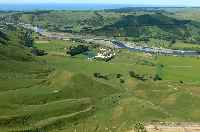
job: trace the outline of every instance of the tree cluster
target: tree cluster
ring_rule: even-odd
[[[27,47],[33,47],[33,41],[34,43],[33,35],[33,31],[25,29],[21,29],[19,33],[19,37],[21,41],[21,44]]]
[[[146,75],[140,75],[133,71],[129,71],[129,73],[130,77],[135,78],[142,81],[146,81],[148,79],[144,76]]]
[[[67,50],[67,54],[70,54],[72,56],[76,56],[74,55],[80,54],[89,50],[88,47],[88,46],[83,45],[79,45],[75,47],[70,47],[68,51]]]

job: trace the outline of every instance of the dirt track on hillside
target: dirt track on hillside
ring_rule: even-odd
[[[200,124],[196,125],[188,125],[184,124],[186,125],[179,125],[181,126],[177,125],[173,126],[161,125],[149,125],[145,126],[147,131],[148,132],[200,132]]]
[[[195,123],[197,124],[193,123],[179,123],[177,124],[146,124],[145,127],[147,131],[148,132],[200,132],[200,122],[199,124]],[[129,130],[131,131],[127,131],[130,132],[134,132],[134,130]]]

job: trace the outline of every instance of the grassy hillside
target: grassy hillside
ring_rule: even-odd
[[[199,40],[198,36],[199,32],[199,24],[196,22],[191,21],[187,20],[180,20],[160,14],[144,14],[146,15],[141,15],[137,16],[133,15],[124,16],[118,21],[113,24],[106,26],[95,31],[93,32],[99,35],[114,36],[116,36],[121,37],[119,36],[128,37],[151,38],[154,38],[168,40],[176,39],[188,41],[197,41]]]
[[[9,131],[48,131],[60,128],[86,118],[94,112],[96,108],[96,102],[102,98],[122,91],[122,89],[114,87],[105,83],[92,78],[86,74],[80,73],[75,73],[59,67],[58,65],[54,66],[43,59],[32,56],[29,49],[21,45],[19,39],[15,36],[17,32],[7,31],[10,32],[4,35],[10,39],[6,40],[2,37],[1,39],[7,41],[6,43],[0,45],[1,60],[0,73],[0,101],[0,107],[4,109],[0,109],[0,131],[4,132]]]
[[[76,32],[81,30],[86,27],[87,28],[88,27],[94,29],[104,26],[104,25],[112,23],[117,20],[120,16],[120,15],[113,13],[105,13],[101,11],[100,12],[96,11],[43,11],[37,11],[39,12],[20,13],[19,17],[22,22],[26,23],[30,23],[34,25],[37,25],[44,28],[49,30],[50,31],[67,31],[71,30]]]
[[[172,16],[176,17],[174,18],[183,19],[192,20],[196,21],[200,21],[200,14],[199,16],[200,9],[198,8],[184,8],[181,10],[176,10]]]
[[[161,9],[153,8],[129,8],[125,8],[125,11],[110,10],[100,11],[44,11],[22,12],[14,13],[10,14],[12,19],[8,18],[11,22],[21,22],[30,24],[41,27],[50,31],[65,32],[84,33],[88,33],[113,37],[113,36],[122,37],[132,37],[135,39],[144,40],[153,39],[163,39],[168,41],[175,40],[180,40],[189,43],[199,43],[200,38],[199,37],[200,28],[199,25],[198,15],[195,15],[198,17],[192,17],[199,12],[198,8],[190,8],[186,9],[182,8],[159,8]]]
[[[88,61],[84,55],[79,55],[72,57],[64,56],[64,47],[72,44],[71,42],[57,41],[43,42],[39,41],[35,46],[48,52],[48,56],[38,57],[31,57],[31,60],[17,60],[10,57],[5,60],[1,60],[0,77],[0,105],[2,109],[0,111],[0,127],[2,132],[11,131],[56,131],[80,131],[84,130],[89,132],[96,131],[103,132],[108,130],[117,131],[126,131],[132,128],[135,122],[142,121],[146,122],[159,121],[183,121],[194,122],[199,121],[199,116],[198,111],[199,107],[199,97],[198,93],[199,85],[199,74],[194,74],[199,65],[199,60],[196,58],[178,57],[167,57],[163,56],[159,57],[149,55],[141,53],[130,52],[126,50],[122,50],[114,59],[109,62],[95,61]],[[149,80],[142,81],[130,76],[130,71],[133,71]],[[158,73],[162,76],[163,81],[153,81],[152,77]],[[99,73],[104,76],[107,76],[107,79],[99,78],[94,77],[94,73]],[[27,48],[20,48],[23,54],[29,51]],[[13,52],[14,56],[21,56],[21,54],[17,54]],[[160,69],[160,64],[165,65]],[[10,51],[13,48],[9,47]],[[188,63],[190,60],[190,66]]]
[[[198,112],[197,114],[199,97],[198,92],[200,82],[199,81],[199,75],[195,73],[199,64],[199,59],[190,57],[160,56],[152,56],[147,54],[130,52],[126,50],[122,50],[114,59],[109,62],[89,61],[83,55],[79,55],[72,58],[62,56],[62,54],[56,57],[54,51],[63,53],[65,51],[58,50],[62,43],[54,41],[49,44],[45,43],[38,43],[36,47],[47,50],[50,54],[41,58],[46,59],[48,64],[55,66],[60,71],[66,70],[72,74],[78,74],[77,78],[81,77],[83,79],[82,75],[86,75],[89,77],[115,88],[116,91],[119,90],[119,92],[105,96],[99,100],[96,100],[95,106],[96,108],[95,112],[87,118],[70,127],[64,126],[61,131],[97,131],[103,132],[108,130],[115,131],[125,131],[133,127],[134,123],[138,121],[150,122],[161,121],[177,121],[198,122]],[[143,75],[149,79],[146,81],[141,81],[135,78],[132,78],[129,74],[130,71],[135,71],[138,75]],[[100,73],[103,75],[108,77],[108,80],[94,78],[93,73]],[[150,78],[156,74],[160,74],[163,80],[161,81],[154,81]],[[80,86],[82,86],[91,82],[84,79],[86,83],[80,82]],[[67,45],[71,42],[62,42],[63,48]],[[122,76],[118,79],[115,74],[121,74]],[[56,80],[61,80],[61,78],[56,74]],[[65,84],[60,83],[59,88]],[[163,65],[162,69],[159,65]],[[123,84],[120,80],[124,80]],[[100,94],[101,90],[97,90]],[[195,103],[195,107],[191,104]],[[75,88],[79,86],[74,85]],[[94,93],[96,97],[98,94]],[[73,90],[69,90],[72,92],[73,94]],[[191,100],[195,102],[191,103]],[[84,92],[80,94],[85,94]]]
[[[0,90],[0,132],[39,132],[70,132],[75,131],[80,132],[84,131],[91,132],[103,132],[108,131],[125,132],[132,128],[136,122],[161,122],[165,121],[174,122],[200,122],[199,103],[200,97],[199,93],[200,83],[200,74],[197,73],[200,65],[199,57],[169,56],[161,56],[129,51],[122,48],[113,59],[108,62],[92,60],[88,60],[84,53],[72,57],[66,55],[64,48],[78,43],[70,41],[35,41],[35,47],[46,51],[49,54],[45,56],[34,56],[30,53],[30,49],[22,45],[16,30],[8,29],[0,32]],[[138,17],[126,16],[131,22],[124,25],[135,24],[138,22],[145,24],[150,23],[149,20],[153,19],[157,23],[151,23],[156,25],[162,23],[171,22],[176,25],[180,21],[164,16],[163,21],[156,16],[147,15],[150,19],[144,20],[142,16]],[[94,76],[99,73],[102,77]],[[157,75],[161,79],[154,79]],[[161,30],[164,27],[160,26]]]

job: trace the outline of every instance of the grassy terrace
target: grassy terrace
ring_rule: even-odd
[[[134,123],[140,121],[148,122],[153,121],[182,121],[195,122],[200,121],[199,112],[200,89],[200,84],[199,80],[200,76],[197,72],[200,65],[199,59],[190,57],[158,56],[153,56],[148,54],[131,52],[125,50],[121,50],[116,57],[109,62],[97,61],[90,61],[83,55],[78,55],[73,57],[65,56],[64,48],[71,45],[71,42],[55,41],[39,42],[34,45],[40,49],[44,49],[49,53],[47,56],[37,57],[29,61],[22,61],[6,58],[0,61],[0,109],[0,125],[0,131],[4,132],[9,131],[32,131],[34,132],[41,131],[70,132],[76,130],[79,132],[83,130],[91,132],[96,131],[101,132],[110,131],[125,131],[133,127]],[[133,71],[149,80],[144,81],[130,76],[130,71]],[[154,81],[153,78],[158,73],[162,79],[161,81]],[[99,73],[107,79],[94,77],[94,73]]]

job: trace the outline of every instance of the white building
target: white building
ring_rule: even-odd
[[[99,51],[95,57],[96,59],[100,58],[101,59],[110,59],[116,55],[116,53],[114,52],[115,51],[109,48],[100,48]]]

